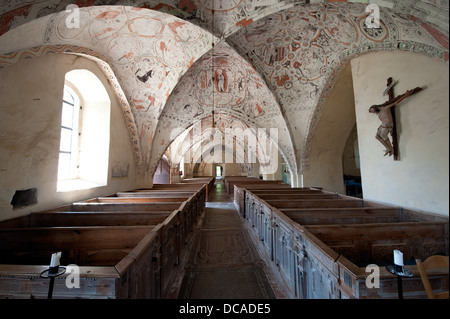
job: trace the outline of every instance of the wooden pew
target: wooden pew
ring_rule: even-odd
[[[177,191],[173,190],[161,192],[162,191],[141,190],[140,191],[126,192],[119,192],[114,196],[121,197],[138,197],[159,198],[177,198],[179,197],[184,198],[188,198],[193,195],[196,191]]]
[[[302,193],[304,192],[296,193],[291,193],[287,194],[277,193],[264,194],[252,192],[260,198],[269,201],[289,201],[308,200],[312,200],[335,199],[340,199],[340,196],[338,194],[312,193]]]
[[[280,209],[285,208],[325,208],[329,207],[336,208],[359,207],[365,207],[365,201],[358,199],[322,199],[307,199],[303,200],[299,199],[295,199],[288,201],[284,199],[278,200],[266,200],[267,204]]]
[[[185,261],[188,252],[186,248],[188,248],[193,238],[193,232],[196,227],[201,215],[204,213],[206,198],[206,193],[209,186],[205,183],[198,183],[194,185],[190,184],[196,192],[190,192],[190,197],[180,203],[176,202],[179,206],[177,209],[177,214],[165,219],[162,229],[164,230],[161,235],[161,290],[164,296],[167,292],[179,265]],[[124,205],[121,198],[127,198],[126,202],[131,202],[135,205],[145,205],[142,200],[147,201],[150,197],[113,197],[113,200],[108,202],[114,205]],[[186,187],[175,184],[170,184],[169,188],[177,191],[175,193],[186,190]],[[148,190],[141,190],[128,193],[148,193]],[[167,197],[167,202],[179,200],[177,198],[173,198]],[[161,202],[155,202],[151,205],[162,205],[167,203]],[[98,199],[103,202],[103,197]],[[162,187],[159,189],[164,189],[168,187]]]
[[[81,266],[67,265],[65,274],[55,278],[53,293],[53,298],[76,299],[110,299],[117,298],[117,293],[122,291],[120,275],[114,266],[107,267],[103,266],[99,267],[95,266]],[[49,279],[40,277],[41,273],[48,269],[48,266],[28,265],[18,265],[0,264],[0,299],[46,299],[48,294],[49,286]],[[79,272],[79,288],[75,288],[69,289],[66,285],[66,280],[68,276],[72,274],[75,269]]]
[[[120,276],[120,282],[116,291],[114,298],[119,299],[156,299],[164,297],[166,293],[163,289],[162,271],[163,265],[162,234],[163,225],[157,225],[153,231],[148,233],[128,255],[115,265],[116,270]]]
[[[185,178],[181,180],[181,183],[199,183],[203,182],[204,183],[208,183],[212,180],[215,181],[215,177],[211,176],[206,176],[202,177],[186,178]]]
[[[255,178],[244,177],[234,176],[227,176],[225,177],[224,178],[224,182],[227,193],[230,197],[234,197],[234,186],[237,185],[244,187],[250,185],[258,185],[257,188],[260,185],[265,185],[263,186],[267,187],[270,185],[285,185],[280,187],[283,187],[290,188],[291,186],[287,184],[282,184],[284,183],[280,180],[262,180]]]
[[[47,267],[51,253],[62,250],[61,264],[73,263],[80,265],[81,289],[68,290],[64,286],[64,279],[68,276],[64,275],[56,280],[54,296],[60,298],[158,298],[166,296],[176,275],[181,270],[180,263],[186,259],[194,228],[204,210],[206,187],[204,184],[184,202],[142,203],[139,197],[130,203],[100,203],[97,198],[67,205],[43,212],[39,212],[0,223],[0,239],[4,245],[0,246],[0,284],[0,297],[11,298],[46,298],[49,282],[39,276]],[[26,287],[20,287],[22,282],[29,282]],[[17,264],[1,264],[3,262],[13,262]]]
[[[62,251],[61,264],[74,264],[88,266],[113,266],[128,254],[154,226],[91,226],[85,227],[42,227],[20,228],[4,228],[0,230],[0,264],[17,264],[44,265],[49,263],[49,257],[53,252]]]
[[[448,233],[448,222],[408,222],[404,223],[380,223],[361,225],[324,225],[304,226],[328,246],[340,254],[337,263],[339,268],[340,286],[341,294],[347,298],[397,298],[398,294],[396,285],[397,279],[386,270],[385,266],[393,261],[393,249],[398,249],[403,252],[405,266],[413,273],[414,277],[403,279],[403,292],[404,298],[426,298],[419,272],[415,263],[415,258],[424,259],[432,255],[444,253],[448,255],[449,250]],[[380,287],[376,289],[368,289],[365,283],[368,274],[365,269],[369,265],[378,265],[380,270]],[[436,289],[448,290],[448,268],[446,271],[435,273],[433,277],[433,284]]]
[[[271,191],[276,191],[283,192],[284,190],[289,191],[293,188],[288,184],[278,183],[269,183],[271,184],[263,183],[254,183],[246,184],[244,179],[244,181],[233,184],[234,189],[232,198],[235,206],[240,215],[243,216],[245,215],[244,207],[245,197],[245,191],[253,191],[260,190],[264,192]],[[295,191],[302,190],[307,190],[305,189],[296,188]],[[260,182],[265,182],[263,181],[260,180]],[[228,195],[231,197],[231,194]]]
[[[91,200],[91,202],[108,203],[122,202],[137,203],[144,203],[149,202],[153,203],[174,202],[183,202],[185,201],[201,189],[199,186],[205,186],[201,184],[194,188],[187,190],[183,187],[177,187],[173,189],[167,189],[163,188],[156,190],[146,189],[142,189],[134,191],[126,192],[119,192],[114,195],[102,197],[98,197]]]
[[[11,220],[0,222],[0,228],[12,228],[43,227],[65,227],[88,226],[131,226],[156,225],[164,222],[168,216],[173,212],[169,211],[153,211],[149,212],[145,211],[137,211],[125,212],[121,211],[107,212],[35,212],[28,215]]]
[[[324,198],[335,199],[339,198],[339,195],[335,193],[330,193],[324,194],[320,189],[304,188],[287,188],[291,186],[284,184],[261,185],[257,184],[238,184],[234,186],[234,201],[236,206],[239,207],[243,204],[245,195],[245,191],[250,191],[254,194],[263,199],[268,200],[276,200],[281,198],[285,198],[286,200],[299,199],[307,199]]]
[[[271,185],[271,189],[264,185],[259,185],[245,185],[246,189],[259,196],[263,196],[265,194],[283,194],[281,195],[298,194],[300,195],[305,194],[323,194],[323,191],[321,189],[313,188],[287,188],[285,184]],[[336,194],[335,192],[330,194]]]
[[[146,203],[138,203],[134,202],[128,203],[104,203],[85,201],[80,202],[76,202],[71,205],[61,207],[56,210],[61,211],[72,211],[76,212],[87,211],[97,211],[95,212],[104,211],[164,211],[175,210],[179,208],[182,204],[182,202],[168,202]]]
[[[199,178],[184,179],[183,178],[182,183],[192,184],[193,183],[201,182],[205,184],[206,186],[206,201],[208,201],[209,197],[209,195],[211,192],[215,184],[215,177],[197,177]]]
[[[159,270],[161,261],[159,251],[159,233],[160,225],[152,228],[127,255],[116,264],[111,266],[78,266],[74,264],[66,265],[66,273],[56,278],[53,293],[53,298],[87,298],[91,299],[143,298],[159,298],[161,295]],[[44,260],[43,265],[34,265],[0,264],[0,298],[47,298],[49,283],[49,279],[41,278],[40,274],[48,268],[48,260]],[[75,270],[79,272],[79,288],[68,288],[65,281]],[[143,285],[147,286],[145,290],[139,288]]]
[[[181,183],[167,184],[154,184],[152,188],[144,189],[138,189],[133,191],[136,192],[187,192],[191,191],[192,192],[196,192],[204,186],[206,186],[206,191],[205,200],[207,201],[210,193],[213,187],[214,187],[215,179],[214,177],[205,177],[203,178],[199,178],[183,179]]]
[[[96,198],[97,202],[100,203],[165,203],[163,202],[179,203],[181,206],[181,203],[188,199],[188,197],[180,197],[156,198],[142,197],[136,196],[138,197],[131,196],[133,197],[100,197]]]
[[[366,265],[369,263],[375,263],[382,264],[388,261],[387,257],[391,258],[393,249],[395,247],[403,252],[405,261],[413,260],[442,252],[448,252],[448,223],[444,222],[406,222],[402,223],[383,223],[361,224],[319,225],[307,225],[304,227],[326,244],[358,265]]]
[[[248,216],[255,216],[246,219],[251,234],[258,248],[260,254],[266,261],[268,265],[279,277],[280,286],[284,288],[283,292],[290,298],[326,299],[338,297],[339,291],[337,284],[339,277],[338,268],[336,264],[339,254],[322,242],[303,227],[293,221],[277,209],[270,206],[261,200],[254,203],[253,207],[257,212],[248,212]]]
[[[297,188],[293,188],[288,184],[281,183],[278,181],[262,181],[266,183],[259,184],[261,183],[256,183],[237,182],[233,184],[233,187],[237,187],[244,188],[248,190],[253,191],[261,190],[266,192],[269,191],[273,190],[274,191],[278,191],[283,193],[285,190],[288,191],[292,189],[296,189]]]
[[[204,184],[195,184],[196,191],[191,193],[188,198],[172,197],[167,197],[163,199],[168,203],[172,202],[178,206],[176,212],[164,220],[160,237],[161,241],[161,292],[164,296],[170,287],[171,280],[173,280],[180,265],[187,255],[186,249],[190,244],[196,224],[199,220],[204,211],[207,186]],[[152,206],[156,205],[160,206],[167,203],[160,201],[161,197],[152,198],[147,196],[143,197],[137,196],[122,197],[114,196],[108,197],[100,197],[83,202],[82,204],[104,203],[105,202],[113,207],[121,207],[121,209],[129,209],[129,204],[136,206],[147,205],[150,201]],[[178,184],[172,188],[179,190]],[[143,190],[136,192],[127,192],[130,193],[141,193]],[[182,198],[183,202],[179,202]],[[147,193],[147,190],[142,193]]]
[[[388,258],[392,259],[393,249],[400,249],[404,254],[407,263],[412,263],[415,258],[423,259],[433,254],[442,252],[448,255],[448,218],[431,214],[381,204],[341,195],[336,199],[323,199],[321,205],[317,199],[288,200],[293,193],[301,193],[302,190],[282,190],[274,188],[280,199],[274,200],[271,192],[245,189],[235,185],[235,190],[240,191],[244,199],[241,208],[244,212],[243,216],[257,245],[260,252],[279,276],[287,295],[294,298],[397,298],[396,278],[385,269]],[[404,294],[406,298],[426,298],[415,264],[406,266],[414,273],[414,278],[405,280]],[[364,269],[370,263],[379,265],[381,276],[381,289],[369,289],[364,285],[369,273]],[[435,285],[448,283],[448,272],[434,275]],[[317,190],[309,193],[317,195]],[[282,204],[290,200],[291,204]],[[324,194],[328,192],[319,191]]]
[[[390,223],[406,221],[401,209],[393,207],[374,208],[370,207],[361,208],[348,207],[350,208],[313,208],[297,209],[298,208],[283,209],[279,210],[294,221],[302,225],[316,225],[339,224],[354,224],[377,223]]]

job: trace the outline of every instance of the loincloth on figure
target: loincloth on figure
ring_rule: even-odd
[[[379,136],[384,140],[388,139],[388,135],[393,133],[393,125],[383,124],[378,127],[377,134]]]

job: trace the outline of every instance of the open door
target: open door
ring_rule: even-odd
[[[223,167],[219,165],[217,165],[216,168],[216,173],[215,171],[216,178],[222,178],[223,176]]]

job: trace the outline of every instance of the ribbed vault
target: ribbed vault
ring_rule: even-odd
[[[232,117],[257,129],[278,128],[277,146],[293,174],[300,174],[309,167],[312,140],[326,100],[344,66],[354,57],[372,51],[398,50],[414,52],[448,62],[448,2],[436,0],[409,1],[405,0],[385,0],[380,7],[380,25],[375,29],[368,27],[366,5],[357,1],[337,2],[298,0],[155,0],[128,1],[8,0],[0,5],[0,68],[30,57],[50,53],[73,53],[97,59],[108,77],[122,106],[134,148],[136,161],[143,174],[152,174],[165,151],[178,135],[198,121],[203,121],[215,111],[215,121],[224,123],[224,127],[232,127],[228,120]]]

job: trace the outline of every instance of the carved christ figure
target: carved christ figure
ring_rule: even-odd
[[[394,152],[394,149],[391,142],[389,138],[389,134],[392,135],[394,127],[393,116],[392,118],[391,108],[400,103],[404,99],[414,93],[416,89],[412,90],[408,90],[403,94],[382,104],[378,105],[372,105],[369,109],[369,113],[373,113],[378,115],[378,117],[382,123],[378,128],[376,136],[376,139],[380,141],[385,148],[385,152],[384,156],[388,155],[392,156]]]

